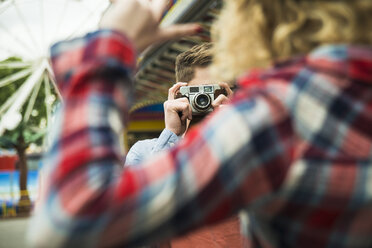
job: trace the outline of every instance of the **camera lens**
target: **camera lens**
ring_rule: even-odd
[[[194,103],[195,103],[195,107],[201,110],[205,110],[208,109],[211,103],[210,97],[208,95],[204,94],[197,94],[199,95],[195,96]]]

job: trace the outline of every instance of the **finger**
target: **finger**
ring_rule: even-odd
[[[170,88],[169,87],[168,94],[168,100],[174,100],[175,98],[176,93],[179,89],[180,87],[185,86],[188,84],[184,82],[179,82],[175,84]]]
[[[225,89],[227,93],[227,97],[230,98],[233,94],[233,92],[230,87],[229,84],[228,84],[224,82],[219,82],[221,83],[218,83],[220,87],[224,88]]]
[[[170,101],[166,101],[168,102],[168,109],[178,113],[182,113],[180,117],[182,121],[185,121],[187,119],[192,119],[192,112],[191,107],[188,101],[189,100],[185,98],[182,98],[174,100]]]
[[[172,101],[167,101],[167,112],[170,113],[178,115],[181,121],[185,121],[188,115],[187,111],[187,104],[182,102]]]
[[[169,100],[165,101],[164,104],[165,111],[180,112],[184,109],[182,108],[186,108],[187,105],[189,105],[189,102],[187,98],[177,98],[179,99]]]
[[[192,118],[192,110],[190,104],[187,102],[186,104],[182,104],[182,115],[181,120],[184,121],[187,119],[191,120]]]
[[[168,113],[177,112],[175,113],[183,112],[186,116],[187,118],[189,114],[188,111],[190,103],[189,105],[188,99],[184,98],[180,98],[178,99],[172,100],[168,100],[164,102],[163,107],[164,105],[164,111]],[[187,111],[185,111],[186,109]]]
[[[212,103],[213,108],[218,108],[219,106],[228,102],[229,98],[222,94],[218,96]]]
[[[152,0],[152,8],[155,19],[159,22],[160,22],[162,18],[170,3],[170,1],[168,0]]]
[[[160,29],[158,39],[159,42],[164,42],[170,40],[179,38],[184,37],[189,35],[193,35],[199,33],[201,29],[202,29],[200,25],[196,24],[176,24],[178,25],[174,25],[164,28]]]
[[[191,120],[192,120],[192,109],[190,104],[188,102],[188,119]]]
[[[176,102],[182,103],[182,104],[186,104],[187,108],[187,112],[185,114],[187,117],[187,119],[192,120],[192,109],[190,104],[189,99],[188,99],[184,97],[183,98],[179,98],[174,100]],[[181,105],[183,106],[185,105]]]
[[[182,103],[190,104],[188,99],[185,97],[181,97],[183,98],[180,98],[172,100],[171,101]]]
[[[181,112],[182,110],[182,117],[184,118],[181,118],[183,121],[187,119],[192,120],[192,109],[188,99],[186,98],[179,98],[172,101],[168,101],[170,102],[174,102],[176,104],[177,102],[177,106],[180,108],[176,111]]]

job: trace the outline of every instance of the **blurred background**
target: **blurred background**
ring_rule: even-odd
[[[53,114],[60,101],[59,93],[55,86],[54,78],[49,59],[49,46],[59,40],[73,38],[97,29],[100,17],[109,4],[109,0],[0,0],[0,247],[22,247],[24,233],[27,223],[27,218],[38,195],[39,170],[42,166],[42,157],[49,144],[45,135],[53,123]],[[200,23],[204,29],[200,34],[175,41],[168,42],[149,49],[139,56],[136,77],[135,103],[131,110],[131,120],[122,137],[123,150],[128,149],[138,140],[158,136],[164,127],[163,114],[163,103],[167,96],[168,88],[175,83],[174,67],[176,55],[199,43],[210,41],[210,28],[221,7],[221,0],[175,0],[170,2],[161,24],[165,26],[175,23],[196,22]]]

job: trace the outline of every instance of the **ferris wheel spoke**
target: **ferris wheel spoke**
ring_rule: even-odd
[[[44,0],[41,0],[40,5],[40,14],[41,12],[40,17],[41,17],[40,20],[41,33],[41,37],[42,47],[45,47],[46,49],[47,45],[45,35],[44,14]]]
[[[43,53],[42,52],[42,49],[38,43],[36,41],[26,21],[24,16],[20,10],[19,5],[18,7],[17,1],[14,1],[13,4],[19,17],[22,22],[25,29],[31,41],[38,50],[39,54]]]
[[[26,68],[32,66],[32,63],[30,62],[20,62],[22,61],[12,62],[8,61],[6,62],[0,62],[0,69],[17,69]]]
[[[70,39],[76,35],[92,18],[102,7],[102,5],[101,1],[95,6],[94,10],[90,10],[86,17],[83,20],[79,26],[72,32],[71,33],[66,39]]]
[[[51,82],[51,84],[52,84],[55,91],[60,101],[63,102],[63,99],[56,82],[54,74],[52,69],[50,63],[46,63],[46,69],[48,73],[48,77]]]
[[[30,46],[26,43],[22,41],[19,37],[13,34],[13,33],[0,23],[0,29],[1,29],[12,39],[18,44],[19,44],[22,49],[23,47],[23,51],[24,51],[30,55],[33,55],[33,53],[29,52],[33,50],[31,46]],[[20,52],[15,50],[14,49],[16,48],[12,48],[8,47],[7,49],[11,51],[15,54],[17,54]]]
[[[25,114],[24,115],[24,121],[26,122],[28,121],[34,106],[36,98],[39,92],[40,87],[43,79],[43,77],[41,76],[38,81],[35,85],[29,101],[28,102],[28,103]]]
[[[43,73],[45,70],[45,65],[46,64],[42,63],[39,66],[31,75],[25,82],[18,96],[12,104],[4,115],[0,122],[0,135],[3,133],[8,126],[16,127],[19,124],[20,120],[15,121],[19,123],[12,123],[12,125],[9,125],[9,119],[13,119],[13,117],[19,115],[19,112],[21,108],[27,99],[31,92],[33,88],[40,79],[42,77]]]
[[[0,14],[1,14],[9,8],[13,4],[14,0],[8,0],[10,1],[6,1],[0,4]]]
[[[22,89],[22,87],[21,87],[9,98],[8,98],[6,102],[0,106],[0,117],[4,111],[8,109],[18,96],[20,93]]]
[[[1,62],[0,63],[0,69],[17,69],[26,68],[32,66],[32,63],[30,62],[13,61],[5,61]]]
[[[25,69],[6,77],[1,80],[0,81],[0,87],[2,87],[7,85],[11,83],[16,81],[17,80],[25,77],[31,74],[32,72],[32,68],[28,68],[26,69]]]
[[[54,41],[58,36],[60,32],[61,25],[64,19],[66,11],[69,1],[66,0],[64,3],[63,8],[61,14],[57,23],[57,25],[55,29],[55,31],[51,38],[51,41]]]
[[[49,102],[52,96],[51,91],[49,78],[47,74],[48,73],[44,73],[44,85],[45,95],[45,99],[44,104],[45,102],[46,109],[47,125],[51,124],[50,123],[51,111],[51,103]]]

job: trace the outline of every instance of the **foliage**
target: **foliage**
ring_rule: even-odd
[[[26,147],[23,148],[27,148],[28,145],[32,143],[36,143],[40,144],[41,141],[46,132],[46,130],[45,129],[41,130],[34,127],[27,126],[23,121],[20,125],[13,130],[9,131],[7,131],[4,135],[0,137],[0,147],[7,148],[15,148],[19,146],[20,145],[18,141],[21,139],[21,135],[24,140]]]
[[[29,98],[23,106],[20,112],[22,116],[22,120],[20,125],[13,130],[6,130],[0,139],[0,147],[5,148],[14,148],[18,140],[20,135],[22,135],[25,142],[26,142],[27,146],[32,143],[41,144],[42,138],[45,133],[46,126],[41,124],[46,123],[46,119],[47,111],[45,104],[45,85],[43,81],[38,93],[33,109],[32,113],[26,123],[24,120],[24,117],[28,103]],[[12,96],[25,81],[27,79],[27,75],[25,77],[15,81],[5,86],[0,88],[0,106],[5,103],[10,96]],[[8,68],[0,68],[0,80],[25,68],[10,69]],[[18,58],[12,57],[0,63],[7,62],[21,62],[22,60]],[[57,100],[56,94],[52,86],[51,91]],[[54,101],[53,106],[57,103]]]

